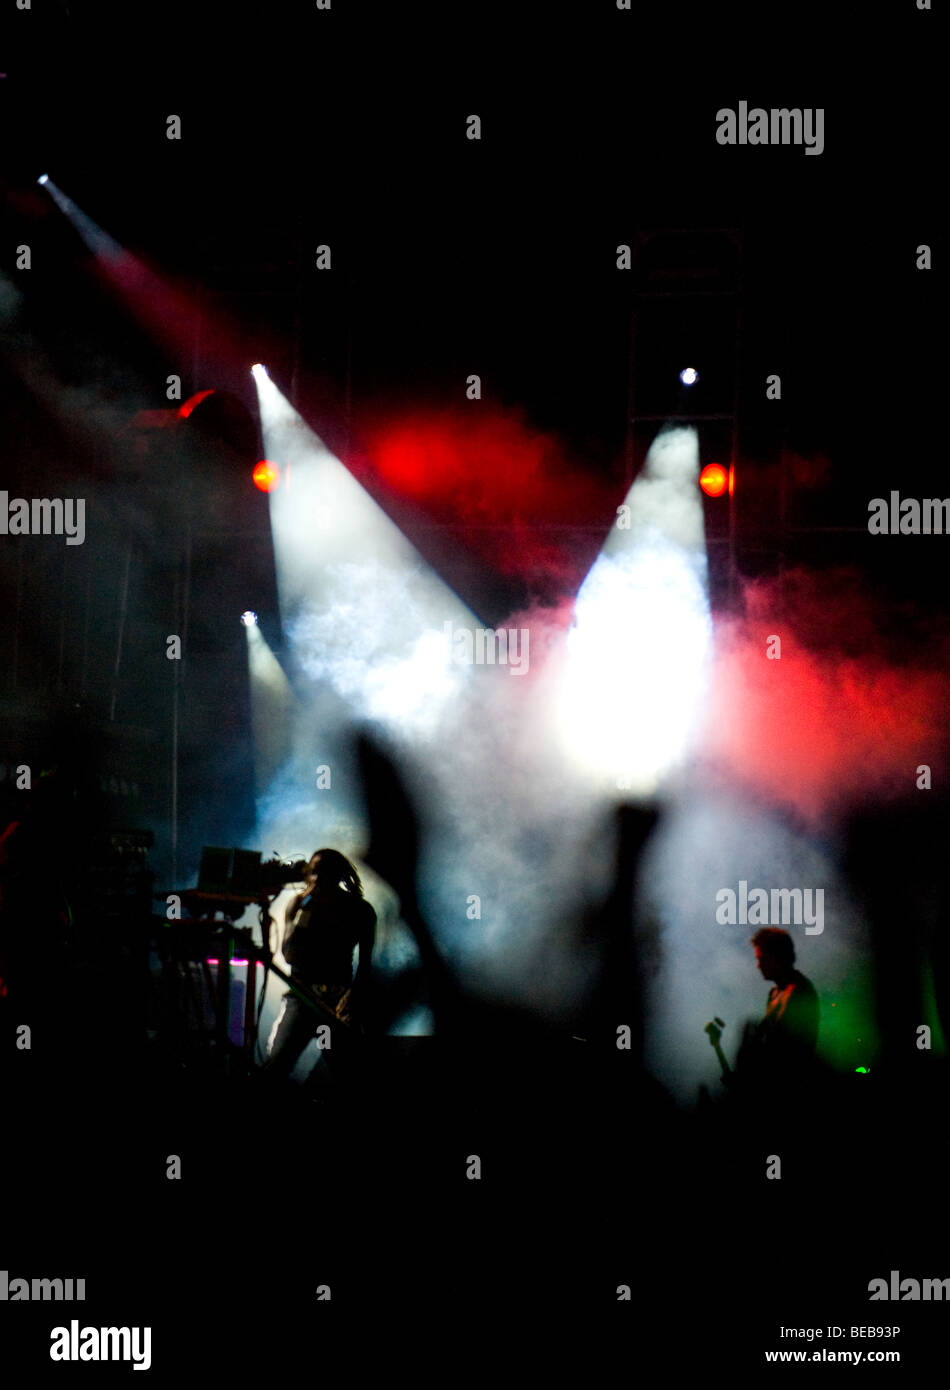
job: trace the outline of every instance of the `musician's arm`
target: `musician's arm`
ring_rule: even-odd
[[[279,936],[279,948],[288,964],[293,965],[293,944],[294,933],[297,926],[297,917],[301,907],[311,890],[311,886],[307,883],[303,888],[294,894],[288,901],[284,911]]]
[[[735,1074],[731,1067],[720,1046],[721,1028],[714,1023],[708,1023],[704,1029],[715,1052],[720,1065],[723,1083],[728,1086],[732,1084],[735,1078]],[[717,1019],[717,1023],[721,1021]]]

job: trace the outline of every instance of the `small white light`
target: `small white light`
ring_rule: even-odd
[[[257,625],[258,619],[256,613],[250,610],[246,610],[241,616],[241,622],[244,626],[249,627]]]
[[[693,367],[686,367],[680,374],[680,379],[683,385],[688,387],[693,385],[699,380],[699,374]]]
[[[268,375],[266,368],[262,363],[254,363],[251,368],[251,374],[256,378],[267,377]]]
[[[49,176],[44,173],[38,178],[38,182],[40,185],[44,185],[48,182]]]

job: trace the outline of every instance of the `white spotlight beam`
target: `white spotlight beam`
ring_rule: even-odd
[[[259,792],[263,790],[292,750],[295,699],[284,671],[262,634],[256,621],[244,623],[246,636],[250,684],[251,716],[254,750],[255,783]]]
[[[85,244],[96,256],[107,262],[116,262],[125,260],[125,254],[122,247],[100,227],[69,198],[48,175],[43,175],[38,181],[45,186],[59,208],[74,226]]]
[[[444,702],[457,693],[471,672],[456,662],[452,638],[459,630],[474,631],[475,616],[432,568],[373,499],[307,425],[265,372],[255,370],[265,452],[281,469],[282,482],[269,496],[282,619],[293,647],[305,670],[316,680],[327,682],[357,715],[389,721],[401,734],[430,730]]]
[[[652,795],[686,755],[705,687],[711,636],[703,514],[698,485],[698,440],[693,428],[665,429],[653,442],[643,470],[633,484],[600,553],[578,592],[563,671],[559,714],[567,754],[601,784],[636,795]]]

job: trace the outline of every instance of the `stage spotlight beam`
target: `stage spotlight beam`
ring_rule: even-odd
[[[634,482],[600,554],[577,594],[573,626],[568,635],[559,711],[567,755],[601,785],[642,796],[653,795],[686,755],[704,695],[711,639],[703,511],[697,482],[699,457],[696,431],[690,427],[663,430],[651,446],[643,471]]]
[[[284,671],[260,630],[256,614],[248,610],[240,617],[246,633],[256,789],[261,795],[292,751],[294,726],[294,696]]]
[[[430,733],[443,708],[471,677],[471,668],[455,660],[446,632],[477,627],[475,617],[343,464],[327,449],[268,376],[255,372],[266,456],[280,460],[282,482],[269,496],[281,616],[292,647],[305,672],[314,680],[328,683],[357,716],[381,719],[402,735]]]
[[[356,775],[337,777],[352,759],[353,729],[375,724],[394,746],[419,758],[454,742],[457,720],[478,685],[471,666],[457,661],[445,628],[475,630],[477,619],[336,456],[330,452],[268,376],[255,373],[265,454],[281,461],[282,485],[268,495],[285,651],[299,704],[291,713],[291,749],[271,779],[258,780],[258,834],[262,842],[291,854],[301,843],[332,843],[359,859],[368,829]],[[260,638],[259,628],[246,628],[252,661]],[[272,762],[261,744],[262,768]]]

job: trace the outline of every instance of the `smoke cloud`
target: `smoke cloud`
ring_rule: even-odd
[[[604,555],[609,566],[636,559],[639,577],[655,575],[661,594],[640,581],[619,590],[641,613],[612,615],[600,630],[609,645],[642,631],[652,603],[669,602],[667,567],[643,565],[644,556],[678,547],[686,558],[691,622],[676,630],[664,618],[663,639],[648,661],[607,662],[629,685],[629,718],[673,667],[710,683],[692,756],[658,788],[665,813],[646,852],[634,907],[641,923],[656,922],[660,941],[648,1000],[647,1061],[656,1076],[685,1104],[719,1073],[701,1026],[716,1013],[727,1019],[726,1051],[734,1050],[745,1018],[761,1017],[768,988],[756,970],[748,925],[724,926],[716,921],[717,892],[739,885],[824,891],[824,932],[814,937],[791,925],[801,965],[823,998],[821,1050],[841,1068],[870,1061],[876,1044],[869,999],[866,928],[839,868],[841,817],[871,797],[915,793],[916,767],[945,762],[946,635],[886,616],[852,574],[799,572],[744,586],[744,617],[716,619],[708,667],[701,595],[706,576],[694,497],[680,507],[660,450],[652,492],[642,489],[647,525],[625,552],[612,533]],[[572,563],[555,555],[558,601],[511,614],[502,625],[530,632],[531,670],[517,680],[502,666],[459,668],[435,639],[447,620],[460,621],[421,590],[421,604],[358,557],[322,573],[319,603],[302,608],[287,633],[295,663],[304,676],[295,756],[259,806],[266,841],[286,853],[333,842],[358,860],[365,834],[360,789],[345,748],[355,726],[370,726],[422,782],[419,901],[443,952],[471,987],[567,1020],[588,994],[598,966],[584,948],[579,923],[609,894],[615,853],[612,811],[625,792],[568,751],[555,709],[563,693],[579,585],[565,579]],[[570,465],[549,441],[528,439],[517,422],[483,419],[464,440],[447,416],[428,418],[390,436],[379,456],[380,475],[412,497],[459,508],[461,516],[523,516],[535,504],[550,518],[590,513],[591,496],[580,498]],[[340,796],[299,790],[315,763],[339,758]],[[492,556],[506,573],[519,573],[539,558],[505,551]],[[697,648],[684,665],[677,641]],[[610,499],[601,516],[613,520],[617,499]],[[649,745],[649,726],[636,733]]]
[[[706,758],[718,769],[777,804],[792,807],[817,825],[873,798],[917,794],[917,767],[927,765],[935,778],[946,765],[947,737],[944,714],[950,653],[948,635],[914,613],[887,612],[873,602],[854,571],[800,572],[789,574],[781,587],[777,579],[746,584],[746,617],[716,621],[715,654],[703,747]],[[768,659],[769,638],[781,638],[781,659]]]

